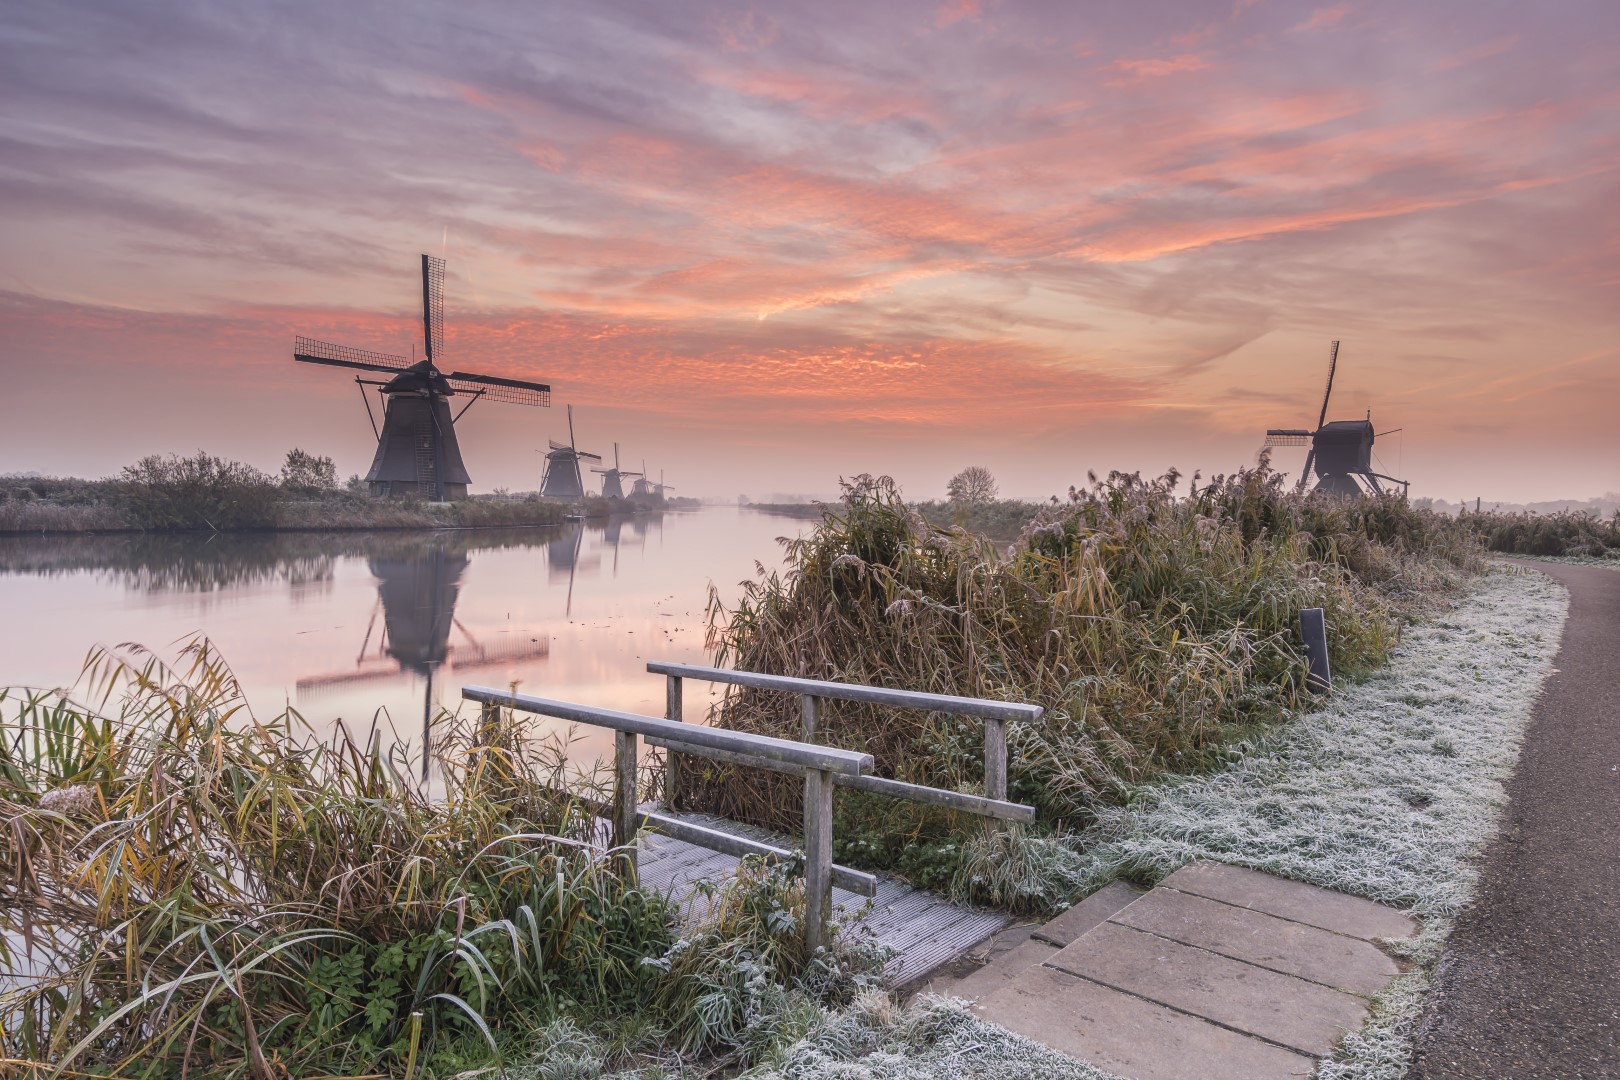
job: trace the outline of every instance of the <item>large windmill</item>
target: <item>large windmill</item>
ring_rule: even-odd
[[[549,406],[549,384],[457,371],[445,374],[435,364],[443,355],[443,297],[444,261],[423,254],[422,263],[423,328],[426,359],[419,362],[403,357],[342,346],[297,336],[294,357],[295,361],[391,374],[388,380],[357,379],[379,445],[366,478],[373,496],[414,496],[436,501],[465,498],[470,480],[461,456],[453,424],[480,398],[533,406]],[[364,386],[376,386],[385,402],[383,425],[379,431]],[[453,417],[447,399],[460,393],[471,398]]]
[[[1310,445],[1296,490],[1303,491],[1309,483],[1313,465],[1318,479],[1314,491],[1346,496],[1359,496],[1369,491],[1375,494],[1387,493],[1379,481],[1384,480],[1407,489],[1408,483],[1374,471],[1372,464],[1372,449],[1376,435],[1368,413],[1368,419],[1325,422],[1332,389],[1340,343],[1333,340],[1325,392],[1316,429],[1268,429],[1264,447]]]
[[[581,460],[602,462],[601,455],[577,450],[573,428],[571,406],[568,411],[569,442],[565,445],[550,439],[540,493],[541,497],[575,500],[583,498],[585,493],[580,465]]]
[[[625,495],[621,480],[626,477],[642,477],[643,473],[625,471],[620,468],[619,453],[619,444],[614,442],[614,466],[610,469],[593,466],[591,472],[602,475],[602,497],[623,499]]]

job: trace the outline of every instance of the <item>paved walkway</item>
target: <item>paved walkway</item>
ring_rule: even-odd
[[[1570,589],[1571,607],[1561,648],[1528,732],[1520,761],[1509,786],[1510,801],[1501,832],[1486,853],[1476,900],[1461,916],[1439,967],[1435,994],[1419,1040],[1413,1075],[1420,1078],[1539,1077],[1580,1078],[1620,1077],[1620,571],[1574,565],[1534,563]]]
[[[974,999],[979,1015],[1109,1072],[1136,1080],[1277,1080],[1308,1077],[1344,1035],[1365,1023],[1369,999],[1399,973],[1399,966],[1372,942],[1409,936],[1417,929],[1410,917],[1380,904],[1245,869],[1207,862],[1185,866],[1145,895],[1118,883],[1094,895],[971,974],[936,980],[928,990]]]

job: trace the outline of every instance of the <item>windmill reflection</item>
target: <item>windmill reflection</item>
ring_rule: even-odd
[[[433,686],[442,669],[460,672],[548,659],[550,650],[550,637],[522,642],[504,641],[497,643],[482,642],[454,616],[463,574],[469,564],[468,546],[430,541],[411,545],[401,545],[368,557],[368,568],[377,582],[378,596],[352,670],[309,676],[296,681],[299,703],[318,697],[324,691],[366,681],[388,679],[411,673],[423,679],[423,779],[427,780],[430,756],[425,752],[430,742],[434,705]],[[548,545],[548,557],[559,548],[573,551],[557,538]]]

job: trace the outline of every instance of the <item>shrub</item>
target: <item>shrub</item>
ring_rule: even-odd
[[[329,457],[311,455],[295,447],[288,452],[281,474],[281,486],[290,490],[302,492],[316,492],[335,491],[337,487],[337,473],[334,461]]]
[[[268,526],[274,523],[277,504],[276,484],[269,476],[245,464],[214,457],[200,451],[192,457],[150,455],[123,469],[120,478],[127,516],[134,527],[146,529],[209,529],[214,531]]]

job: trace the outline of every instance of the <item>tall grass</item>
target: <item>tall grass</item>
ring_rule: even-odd
[[[1296,625],[1301,607],[1326,608],[1334,670],[1350,675],[1381,663],[1396,639],[1400,620],[1480,564],[1477,542],[1455,520],[1413,510],[1398,499],[1347,502],[1294,496],[1265,465],[1180,492],[1176,473],[1153,480],[1115,473],[1036,515],[1007,553],[964,530],[935,527],[907,508],[891,480],[863,476],[847,486],[843,503],[812,534],[787,542],[786,569],[747,584],[734,609],[711,602],[711,645],[720,661],[753,670],[1043,704],[1048,715],[1040,725],[1010,729],[1010,796],[1034,803],[1047,823],[1082,822],[1096,804],[1120,798],[1127,786],[1159,771],[1191,771],[1212,763],[1230,737],[1303,706],[1305,665]],[[982,730],[976,721],[830,702],[820,726],[827,742],[871,752],[881,775],[947,788],[977,791],[982,783]],[[845,855],[871,862],[933,859],[915,868],[941,881],[955,875],[962,854],[916,843],[945,833],[947,818],[846,793],[840,796]],[[798,808],[792,785],[720,769],[691,770],[690,799],[715,812],[787,828]],[[799,724],[796,701],[746,688],[726,697],[716,720],[727,727],[792,737]]]
[[[1594,558],[1620,558],[1620,511],[1608,519],[1576,511],[1562,511],[1546,515],[1527,512],[1486,512],[1463,512],[1460,519],[1480,536],[1488,550],[1508,554],[1543,556],[1568,556]]]
[[[568,1002],[609,1011],[635,1002],[657,975],[642,961],[660,955],[673,941],[664,901],[626,879],[590,846],[594,819],[558,789],[562,751],[537,746],[507,719],[490,729],[448,731],[435,750],[444,795],[434,800],[410,779],[410,765],[375,738],[317,740],[292,712],[264,722],[250,714],[228,669],[204,642],[195,642],[173,670],[149,655],[94,652],[87,665],[81,703],[52,695],[0,695],[0,901],[8,911],[7,970],[27,972],[0,997],[0,1049],[11,1058],[128,1076],[279,1076],[287,1072],[443,1072],[468,1056],[489,1058],[513,1027]]]
[[[250,711],[230,670],[204,640],[192,641],[172,667],[134,646],[91,652],[76,694],[0,691],[0,1069],[33,1063],[27,1074],[143,1077],[448,1076],[553,1052],[544,1038],[586,1028],[599,1066],[662,1062],[745,1062],[820,1018],[819,1008],[871,986],[884,960],[851,937],[812,955],[803,948],[804,886],[795,868],[746,863],[735,880],[713,883],[683,939],[670,898],[639,886],[617,853],[603,849],[602,790],[568,773],[562,744],[541,739],[507,712],[469,722],[441,714],[432,754],[437,784],[431,792],[414,780],[419,764],[376,738],[318,737],[291,711],[265,721]]]

